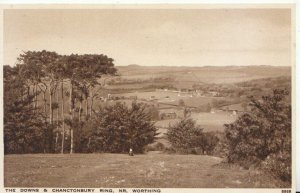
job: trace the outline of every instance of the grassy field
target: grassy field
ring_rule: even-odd
[[[197,124],[201,126],[204,130],[205,132],[214,131],[219,131],[223,132],[224,130],[224,124],[228,124],[233,122],[237,119],[238,115],[232,115],[232,114],[228,112],[224,112],[208,113],[203,112],[201,113],[193,113],[191,116],[192,119],[196,121]],[[157,131],[161,133],[160,136],[166,132],[169,125],[173,125],[180,121],[180,119],[169,119],[167,120],[161,120],[156,122],[154,126],[157,126],[159,130]]]
[[[4,181],[5,187],[105,187],[149,187],[172,188],[225,188],[229,187],[233,188],[260,187],[274,187],[279,186],[270,177],[258,171],[252,170],[247,170],[237,167],[230,167],[221,163],[222,159],[217,157],[194,155],[170,155],[159,152],[149,152],[148,154],[138,155],[131,157],[124,154],[87,154],[57,155],[51,154],[5,155],[4,174],[5,176]]]
[[[195,113],[191,115],[191,118],[196,121],[196,123],[200,125],[204,130],[205,132],[212,131],[219,131],[223,132],[224,130],[224,124],[228,124],[234,122],[237,118],[239,116],[235,115],[230,114],[232,113],[224,112],[218,112],[214,113]]]

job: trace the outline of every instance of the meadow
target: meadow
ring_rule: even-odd
[[[219,131],[223,132],[224,130],[224,124],[228,124],[233,122],[237,119],[237,115],[232,115],[232,114],[228,112],[224,112],[208,113],[202,112],[204,113],[193,113],[191,116],[191,118],[195,120],[197,124],[198,124],[203,128],[205,132],[210,131]]]
[[[164,154],[161,152],[149,152],[146,154],[136,155],[132,157],[125,154],[67,154],[63,155],[59,154],[41,154],[7,155],[4,156],[4,172],[5,176],[4,183],[5,187],[88,187],[93,188],[108,187],[112,188],[117,187],[134,187],[179,188],[264,188],[280,187],[275,180],[271,177],[256,170],[246,170],[236,166],[230,166],[222,163],[222,158],[202,155],[184,155]]]
[[[210,113],[203,112],[199,113],[192,113],[190,118],[191,118],[196,121],[197,124],[201,126],[204,130],[202,131],[206,132],[215,131],[224,132],[224,124],[228,124],[233,122],[237,119],[237,115],[232,115],[231,113],[227,112],[222,112]],[[160,133],[159,137],[163,136],[163,134],[167,132],[167,129],[169,125],[171,125],[175,124],[180,121],[179,117],[178,119],[174,119],[162,120],[156,122],[155,125],[158,129],[159,134]]]

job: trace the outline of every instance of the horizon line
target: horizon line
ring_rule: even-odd
[[[130,64],[128,65],[115,65],[115,67],[146,67],[265,67],[293,67],[290,65],[223,65],[206,65],[202,66],[188,65],[181,66],[177,65],[142,65],[134,64]]]

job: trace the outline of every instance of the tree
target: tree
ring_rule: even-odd
[[[76,116],[75,112],[79,107],[78,114],[78,121],[81,122],[84,102],[86,105],[86,120],[88,117],[88,111],[89,97],[91,97],[91,111],[95,94],[90,95],[90,91],[95,89],[93,88],[99,84],[99,80],[103,74],[115,74],[116,70],[113,63],[113,59],[101,54],[100,55],[94,54],[77,55],[73,54],[68,56],[61,56],[54,52],[44,51],[29,51],[22,53],[18,59],[17,67],[11,68],[6,67],[6,74],[11,74],[16,73],[22,80],[22,84],[17,85],[19,90],[25,93],[20,93],[25,101],[26,98],[33,103],[33,108],[42,115],[44,124],[42,128],[44,129],[43,135],[44,141],[44,152],[53,152],[58,147],[59,127],[60,123],[62,123],[62,148],[61,152],[63,153],[65,140],[65,119],[64,112],[65,106],[64,96],[66,93],[69,97],[70,117],[71,122],[74,121],[74,123],[70,124],[70,153],[74,153],[74,133],[73,128],[77,120],[75,120]],[[43,105],[38,105],[38,99],[39,93],[42,93]],[[56,122],[54,122],[54,111],[57,110],[56,117]],[[68,84],[69,88],[69,92],[65,92],[65,88]],[[61,89],[61,98],[59,95],[59,84]],[[55,141],[55,149],[54,146],[54,132],[56,132]],[[60,105],[61,107],[61,112],[62,122],[60,119]],[[41,106],[43,106],[43,111],[39,110]],[[56,99],[52,98],[56,95]],[[46,149],[46,143],[48,147]]]
[[[60,82],[60,86],[61,102],[61,123],[62,127],[61,136],[61,153],[64,153],[65,143],[65,101],[64,99],[65,93],[64,89],[66,81],[65,82],[67,72],[65,71],[67,71],[65,63],[65,60],[66,56],[60,56],[58,61],[57,62],[57,67],[56,71],[58,82]],[[57,90],[57,101],[59,104],[59,99],[58,92]],[[57,120],[58,122],[58,119]]]
[[[159,111],[157,107],[153,105],[148,105],[147,108],[148,113],[149,112],[151,116],[151,120],[155,121],[159,120]]]
[[[34,106],[33,102],[35,97],[35,94],[29,94],[26,92],[27,88],[26,87],[24,78],[20,76],[18,67],[12,68],[6,65],[4,68],[4,149],[5,153],[35,153],[42,152],[43,148],[43,129],[45,126],[41,115]]]
[[[184,119],[172,126],[169,126],[167,134],[168,139],[171,143],[173,147],[178,148],[185,148],[183,149],[193,148],[193,139],[202,135],[202,130],[204,129],[198,126],[197,126],[195,121],[191,119]]]
[[[97,88],[97,86],[95,86],[91,88],[89,97],[90,99],[90,103],[88,116],[90,116],[91,118],[94,109],[93,108],[94,104],[94,100],[98,98],[98,100],[100,96],[100,92],[102,89],[102,85],[100,86],[99,84]]]
[[[97,84],[97,80],[104,74],[114,74],[117,70],[114,68],[113,59],[109,58],[105,55],[97,55],[95,54],[91,55],[85,54],[87,55],[78,55],[72,54],[72,55],[65,57],[65,68],[67,69],[65,75],[66,78],[69,79],[70,85],[69,91],[70,115],[70,120],[73,121],[75,117],[74,111],[75,109],[75,99],[79,99],[81,106],[79,109],[80,114],[81,112],[82,106],[82,94],[84,94],[87,102],[89,88]],[[70,153],[74,153],[74,132],[72,127],[70,127],[70,134],[71,144]]]
[[[76,84],[75,84],[80,94],[79,98],[80,104],[80,111],[79,111],[81,114],[83,100],[87,101],[86,102],[86,117],[88,117],[88,97],[93,98],[94,96],[93,90],[97,85],[101,85],[100,81],[99,83],[100,77],[101,79],[103,75],[113,75],[116,73],[116,69],[114,68],[113,59],[109,58],[105,55],[92,55],[86,54],[80,56],[81,70],[78,77],[77,78]],[[94,101],[91,101],[91,109],[92,107],[92,102]],[[105,83],[106,77],[104,80],[104,85]],[[79,119],[80,117],[82,115],[79,115]]]
[[[45,74],[42,69],[43,64],[45,63],[40,59],[41,57],[40,56],[41,52],[27,51],[20,55],[17,60],[18,60],[17,67],[19,70],[20,76],[24,78],[24,82],[26,86],[28,96],[30,93],[30,89],[33,85],[34,104],[34,107],[37,108],[38,104],[38,86],[40,82],[41,84],[42,79],[45,75]]]
[[[52,98],[57,86],[57,61],[59,60],[59,56],[57,53],[44,50],[42,51],[29,51],[25,52],[18,58],[20,69],[20,74],[26,79],[24,79],[28,86],[28,89],[32,84],[34,88],[33,92],[34,98],[34,107],[37,108],[38,104],[38,86],[43,93],[44,106],[45,120],[47,120],[47,106],[46,93],[48,90],[49,96],[49,124],[52,125],[53,123],[53,105]],[[53,147],[53,130],[47,130],[45,136],[47,136],[49,145],[48,150],[49,152],[53,152],[54,148]],[[47,129],[55,128],[52,126]],[[29,95],[29,89],[28,93]]]
[[[212,108],[210,103],[207,103],[206,107],[205,112],[211,112]]]
[[[285,180],[291,180],[291,107],[288,99],[289,93],[285,90],[274,89],[272,95],[264,96],[259,100],[252,97],[250,105],[252,107],[251,112],[241,115],[234,123],[225,125],[225,131],[229,146],[229,151],[228,158],[229,162],[237,162],[243,164],[252,164],[257,163],[270,162],[268,168],[276,172],[279,177]],[[283,157],[284,155],[284,159],[280,159]]]
[[[146,110],[146,106],[142,104],[135,103],[133,102],[130,108],[124,104],[120,103],[114,104],[116,105],[106,107],[100,110],[93,119],[89,120],[90,123],[86,125],[85,130],[92,131],[91,138],[90,146],[92,150],[90,151],[105,152],[115,152],[124,153],[129,151],[129,148],[131,148],[137,153],[142,153],[144,147],[148,144],[153,143],[156,135],[158,134],[153,122],[151,120],[151,116]]]
[[[172,126],[169,126],[167,133],[167,137],[168,139],[171,143],[173,147],[178,148],[188,149],[189,148],[195,148],[193,139],[196,137],[202,136],[203,130],[204,129],[198,126],[197,126],[195,121],[189,118],[188,119],[184,119]]]
[[[57,105],[54,105],[53,100],[53,95],[54,95],[59,84],[59,74],[57,73],[59,69],[58,66],[58,62],[60,58],[58,54],[54,52],[42,51],[40,54],[40,60],[44,62],[42,67],[44,72],[45,72],[45,76],[43,82],[46,88],[48,88],[49,100],[49,123],[52,127],[53,129],[48,132],[49,142],[49,152],[54,152],[54,147],[53,143],[54,135],[54,124],[53,119],[54,115],[53,115],[55,107],[58,108],[58,102]]]
[[[216,146],[219,141],[219,138],[214,134],[216,133],[210,132],[206,132],[208,133],[204,133],[198,137],[195,137],[194,144],[195,147],[201,147],[203,155],[204,154],[206,154],[211,155],[213,152]]]
[[[200,126],[196,125],[195,121],[189,118],[182,120],[176,124],[171,126],[169,126],[167,133],[167,137],[170,142],[174,148],[179,149],[186,150],[198,148],[201,148],[202,152],[202,154],[211,154],[218,142],[219,141],[217,137],[212,133],[204,133],[202,128]]]
[[[187,118],[191,116],[191,109],[187,108],[184,108],[183,112],[184,118]]]

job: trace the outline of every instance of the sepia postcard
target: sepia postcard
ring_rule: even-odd
[[[1,133],[2,171],[1,192],[102,192],[117,193],[260,192],[291,193],[296,191],[295,156],[295,57],[295,8],[294,4],[232,5],[185,4],[143,5],[2,5],[2,25],[3,59],[1,71],[3,129]]]

